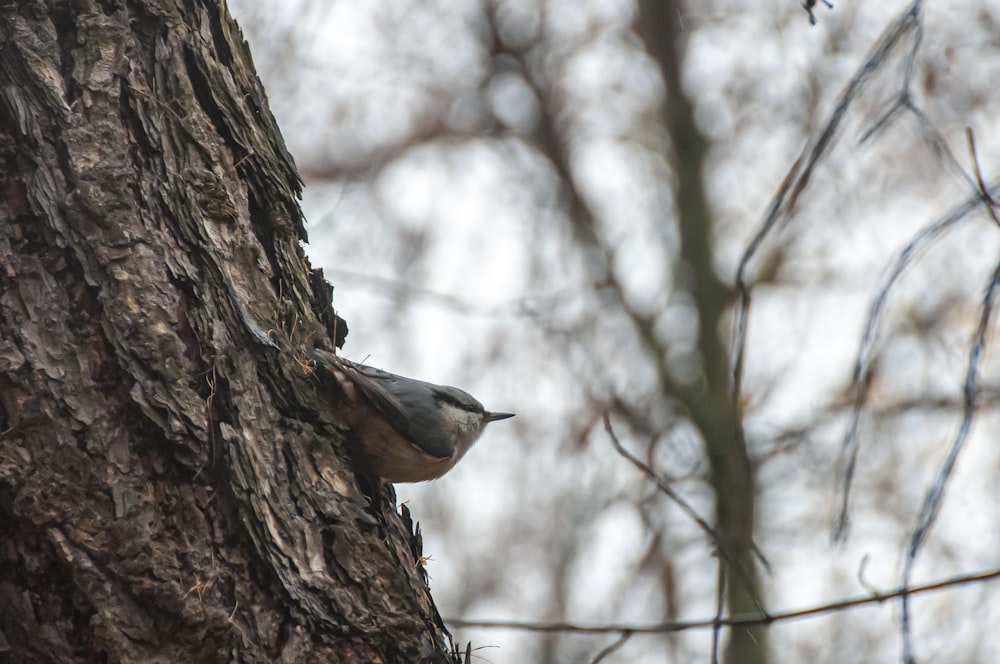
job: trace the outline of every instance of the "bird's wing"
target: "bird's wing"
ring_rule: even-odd
[[[318,364],[332,371],[341,371],[382,415],[396,433],[429,455],[440,458],[449,458],[454,452],[454,446],[444,433],[437,421],[425,421],[441,417],[437,412],[427,413],[426,404],[406,403],[408,399],[393,389],[399,381],[408,379],[365,365],[355,363],[320,349],[304,348],[305,354]],[[414,429],[442,432],[439,436],[422,435],[418,441],[412,433]],[[429,388],[437,387],[428,384]]]

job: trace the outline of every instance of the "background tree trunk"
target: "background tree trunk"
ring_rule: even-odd
[[[301,182],[279,135],[241,34],[222,5],[209,1],[48,2],[0,4],[0,542],[0,648],[16,662],[406,661],[446,659],[445,637],[419,565],[420,543],[407,516],[372,510],[343,459],[341,437],[323,402],[331,399],[295,351],[307,335],[322,330],[342,343],[346,328],[332,313],[329,285],[307,263],[299,244],[305,237],[297,202]]]

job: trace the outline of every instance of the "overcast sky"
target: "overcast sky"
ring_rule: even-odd
[[[334,305],[351,327],[344,355],[397,373],[466,388],[491,409],[518,413],[515,419],[498,423],[454,470],[436,483],[396,488],[422,524],[432,592],[444,617],[644,623],[713,616],[716,558],[700,530],[614,451],[600,421],[603,405],[619,399],[645,414],[644,427],[620,423],[623,443],[645,455],[703,516],[713,513],[700,438],[671,407],[629,321],[606,296],[575,236],[559,190],[566,186],[536,143],[540,126],[554,127],[571,158],[572,183],[597,216],[598,231],[631,306],[651,314],[680,375],[697,327],[677,260],[669,149],[659,124],[663,94],[659,73],[631,29],[637,9],[625,0],[570,3],[500,2],[489,24],[480,2],[237,2],[229,5],[246,34],[281,129],[307,184],[302,207],[309,222],[309,255],[335,286]],[[965,128],[973,128],[982,172],[989,183],[1000,173],[1000,8],[989,2],[928,2],[920,22],[876,68],[848,109],[810,184],[755,256],[743,404],[760,494],[757,540],[774,571],[764,579],[767,608],[776,612],[896,587],[922,501],[959,428],[962,386],[984,291],[1000,254],[1000,228],[978,207],[922,246],[889,291],[873,338],[871,398],[859,429],[859,466],[852,493],[852,528],[845,544],[831,544],[840,452],[856,390],[851,381],[866,319],[899,254],[920,232],[976,194]],[[795,1],[694,3],[682,16],[688,40],[685,81],[712,151],[704,175],[713,206],[716,270],[731,285],[741,257],[798,154],[818,140],[846,87],[908,2],[844,3],[816,8],[816,27]],[[917,582],[998,566],[996,354],[987,352],[979,369],[984,401],[935,525],[913,573]],[[915,642],[922,661],[1000,661],[1000,599],[988,584],[915,599]],[[899,661],[900,648],[897,604],[773,626],[774,661]],[[613,637],[546,637],[514,631],[453,630],[487,662],[590,661]],[[703,629],[669,637],[635,637],[605,662],[707,661],[712,635]],[[913,104],[865,139],[905,88]]]

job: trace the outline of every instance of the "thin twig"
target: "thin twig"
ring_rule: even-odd
[[[747,327],[752,286],[749,282],[748,271],[751,263],[766,240],[779,226],[781,221],[789,218],[797,203],[799,197],[809,185],[821,161],[826,157],[849,110],[873,74],[911,31],[919,28],[921,0],[916,0],[902,12],[871,50],[863,65],[858,69],[840,96],[830,117],[816,141],[806,145],[783,179],[781,185],[769,204],[766,215],[741,256],[735,280],[738,302],[736,312],[736,329],[733,340],[733,403],[740,403]]]
[[[723,617],[726,575],[723,565],[723,561],[720,559],[717,566],[717,585],[716,608],[715,618],[718,622]],[[712,632],[712,641],[711,660],[712,664],[719,664],[719,645],[721,634],[722,625],[717,622],[714,626]]]
[[[860,420],[868,401],[872,379],[872,358],[876,332],[890,291],[905,269],[911,264],[922,248],[971,213],[981,201],[981,195],[977,194],[920,230],[900,252],[876,293],[869,308],[855,361],[852,382],[856,389],[854,404],[841,446],[838,476],[839,509],[833,523],[832,538],[836,541],[842,541],[846,536],[849,523],[849,500],[859,449],[858,431]],[[992,188],[1000,193],[1000,183]]]
[[[609,415],[605,412],[604,417],[605,429],[609,436],[616,451],[650,479],[657,487],[661,491],[672,500],[709,536],[724,559],[731,564],[735,564],[731,556],[727,555],[726,547],[720,534],[681,496],[666,482],[659,475],[656,471],[626,449],[621,443],[613,429]],[[753,551],[767,571],[771,571],[770,565],[759,549],[754,544]]]
[[[995,268],[983,298],[975,340],[970,352],[963,393],[964,409],[961,425],[934,482],[926,494],[917,527],[913,531],[902,577],[902,587],[907,587],[917,556],[940,511],[946,487],[971,429],[976,408],[978,365],[987,345],[987,333],[995,304],[995,297],[1000,284],[1000,261]],[[904,661],[908,664],[915,663],[910,635],[910,617],[908,596],[905,592],[902,597],[902,632]]]
[[[549,632],[591,634],[627,633],[636,634],[660,634],[714,628],[718,625],[732,627],[745,627],[813,617],[885,602],[899,598],[965,585],[1000,579],[1000,568],[987,571],[965,574],[926,584],[908,588],[900,587],[884,593],[876,593],[836,601],[807,608],[766,614],[737,615],[726,618],[712,618],[645,624],[595,624],[589,625],[572,622],[543,622],[508,620],[481,620],[449,619],[445,621],[453,628],[509,629],[533,632]]]
[[[988,191],[984,181],[978,158],[974,135],[971,127],[966,127],[966,134],[975,173],[977,185],[988,212],[995,223],[1000,227],[1000,219],[997,214],[996,210],[997,204],[994,198]]]
[[[600,651],[591,662],[591,664],[598,664],[609,655],[621,648],[631,637],[632,633],[628,631],[625,631],[620,634],[619,638]]]

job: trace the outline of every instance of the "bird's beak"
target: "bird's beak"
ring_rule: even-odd
[[[497,413],[485,411],[486,422],[492,422],[509,418],[514,416],[514,413]]]

